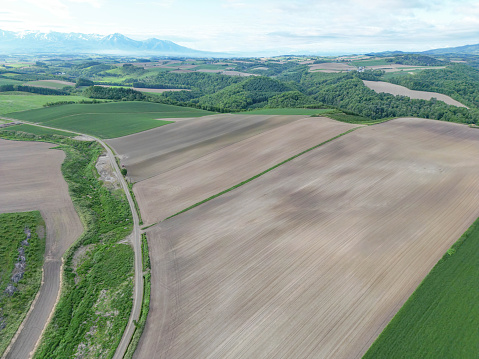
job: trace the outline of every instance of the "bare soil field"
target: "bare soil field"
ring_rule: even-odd
[[[186,69],[179,69],[171,71],[171,73],[189,73],[194,72],[194,71]]]
[[[304,118],[246,139],[223,148],[164,173],[135,184],[133,189],[138,202],[145,225],[153,224],[221,191],[229,188],[263,171],[292,156],[349,130],[357,126],[335,121],[328,118]]]
[[[380,332],[438,260],[479,215],[479,173],[476,166],[479,153],[479,132],[462,125],[419,119],[397,119],[381,124],[362,128],[316,149],[237,189],[147,230],[152,268],[152,291],[149,316],[136,354],[138,358],[360,358]]]
[[[330,73],[335,73],[339,72],[356,70],[357,68],[354,66],[350,65],[346,63],[339,63],[333,62],[335,63],[331,63],[311,64],[309,67],[309,71],[316,71]]]
[[[226,70],[221,72],[222,75],[235,76],[240,76],[244,77],[253,76],[259,76],[258,74],[254,74],[250,73],[242,72],[231,70]]]
[[[157,93],[171,92],[182,91],[192,91],[188,89],[162,89],[144,88],[135,88],[135,87],[131,89],[142,92]]]
[[[386,72],[390,72],[407,71],[415,70],[428,69],[428,70],[433,69],[443,69],[446,67],[444,66],[416,66],[412,65],[394,64],[389,64],[387,65],[381,65],[367,66],[365,67],[369,70],[382,70]]]
[[[240,115],[239,115],[218,115],[206,116],[198,118],[178,121],[163,127],[106,141],[122,158],[121,162],[127,167],[129,177],[134,181],[140,181],[168,171],[229,145],[274,128],[304,118],[305,116]]]
[[[38,339],[54,306],[60,286],[60,276],[61,258],[64,253],[83,232],[83,226],[74,208],[68,193],[68,187],[62,176],[60,168],[65,156],[64,151],[49,149],[55,145],[46,143],[32,142],[9,141],[0,139],[0,176],[1,180],[0,201],[0,212],[4,213],[35,210],[40,210],[46,224],[47,233],[45,254],[44,279],[38,298],[33,309],[24,323],[24,327],[6,358],[28,358]]]
[[[432,92],[421,91],[411,90],[403,86],[381,81],[371,81],[363,80],[363,83],[369,88],[373,90],[378,93],[388,93],[397,96],[397,95],[406,96],[415,99],[431,100],[433,98],[444,102],[447,104],[459,107],[467,107],[459,102],[446,95],[438,93]]]
[[[197,72],[214,73],[221,73],[225,70],[221,69],[216,69],[218,70],[210,69],[200,69],[195,71]]]

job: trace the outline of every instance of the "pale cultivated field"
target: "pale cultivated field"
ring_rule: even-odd
[[[411,90],[403,86],[398,85],[386,82],[378,81],[369,81],[363,80],[363,83],[369,88],[373,90],[378,93],[388,93],[397,96],[397,95],[406,96],[415,99],[431,100],[433,98],[444,102],[447,104],[459,107],[467,107],[459,102],[446,95],[438,93],[432,92],[421,91]]]
[[[258,74],[254,74],[250,73],[242,72],[231,70],[226,70],[221,72],[222,75],[235,76],[240,76],[244,77],[253,76],[259,76]]]
[[[147,231],[152,265],[152,292],[149,316],[136,354],[136,358],[359,358],[438,260],[479,215],[479,173],[477,166],[479,155],[479,131],[461,125],[420,119],[399,119],[359,129],[290,162],[242,187],[151,228]]]
[[[221,73],[225,70],[221,69],[216,69],[218,70],[210,69],[200,69],[195,71],[197,72],[214,73]]]
[[[133,90],[140,91],[140,92],[155,93],[173,92],[180,91],[192,91],[188,89],[161,89],[143,88],[133,88]]]
[[[171,170],[210,153],[232,144],[263,132],[295,121],[305,117],[301,116],[241,115],[213,115],[193,119],[179,120],[172,124],[155,129],[106,141],[122,158],[121,162],[127,167],[129,177],[134,181],[140,181]]]
[[[346,63],[337,63],[333,62],[335,63],[331,63],[311,64],[309,67],[309,71],[316,71],[330,73],[335,73],[339,72],[356,70],[357,68],[354,66],[350,65]]]
[[[67,185],[62,176],[60,168],[65,156],[64,151],[49,149],[56,145],[35,142],[8,141],[0,139],[0,212],[4,213],[35,210],[40,210],[45,221],[47,230],[44,271],[44,282],[41,287],[38,299],[33,310],[27,319],[24,328],[15,342],[7,358],[28,358],[40,334],[55,303],[60,286],[60,276],[61,258],[64,253],[82,233],[83,227],[70,199]]]
[[[412,65],[394,64],[390,64],[386,65],[381,65],[367,66],[366,68],[369,70],[382,70],[386,72],[393,72],[404,71],[432,69],[443,69],[446,67],[444,66],[416,66]]]
[[[305,150],[347,131],[356,126],[324,118],[304,118],[238,142],[223,148],[164,173],[135,184],[133,189],[138,202],[145,225],[149,225],[164,219],[202,200],[231,187]]]
[[[186,69],[179,69],[171,71],[171,73],[189,73],[194,72],[194,71]]]

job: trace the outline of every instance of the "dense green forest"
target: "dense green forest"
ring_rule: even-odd
[[[388,79],[389,82],[404,86],[411,89],[416,90],[437,92],[445,94],[469,106],[479,107],[479,71],[469,66],[462,64],[454,64],[442,70],[425,70],[413,75],[394,76]]]
[[[401,55],[390,58],[384,59],[388,62],[398,64],[417,66],[435,66],[448,65],[449,61],[440,60],[429,56],[417,54],[404,54],[406,55]]]
[[[112,87],[90,86],[83,91],[83,95],[86,97],[98,99],[107,99],[127,101],[141,101],[146,100],[146,96],[140,92],[129,88],[125,88],[117,87],[119,88]]]
[[[382,118],[392,117],[411,116],[463,123],[476,123],[479,116],[479,111],[475,109],[460,108],[448,105],[443,102],[434,99],[430,101],[411,99],[405,96],[395,96],[384,93],[378,93],[366,87],[362,82],[361,75],[353,73],[348,74],[325,80],[320,78],[315,79],[314,76],[309,76],[303,81],[303,85],[307,94],[317,101],[356,113],[362,116],[376,120]]]
[[[13,84],[10,84],[6,85],[1,85],[0,88],[0,92],[11,92],[16,91],[23,92],[27,92],[45,95],[66,95],[69,93],[66,91],[60,90],[41,87],[27,86]]]
[[[293,87],[280,81],[266,77],[253,77],[234,85],[229,86],[213,94],[203,96],[198,99],[193,101],[203,106],[226,108],[233,111],[263,107],[267,105],[269,99],[272,97],[282,93],[294,90]]]

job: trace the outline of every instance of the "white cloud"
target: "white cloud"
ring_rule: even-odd
[[[99,8],[103,5],[103,1],[99,0],[68,0],[69,2],[76,3],[88,4],[93,7],[98,8]]]
[[[70,17],[70,14],[67,5],[59,0],[43,0],[39,1],[35,0],[26,0],[26,2],[50,13],[56,16],[65,18]]]
[[[479,42],[479,2],[474,0],[345,0],[334,2],[327,0],[206,0],[202,1],[188,0],[142,0],[135,2],[124,0],[10,0],[2,5],[2,12],[13,13],[3,17],[19,23],[6,23],[0,26],[6,30],[43,30],[63,27],[65,31],[136,34],[139,38],[153,37],[176,40],[186,46],[213,51],[252,51],[270,49],[304,49],[310,51],[325,49],[362,49],[366,51],[377,51],[390,49],[417,50],[431,46],[460,45],[467,43]]]

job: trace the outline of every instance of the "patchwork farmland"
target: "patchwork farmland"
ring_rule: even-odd
[[[5,55],[0,70],[0,137],[9,141],[0,140],[0,213],[2,217],[0,285],[0,357],[9,344],[7,358],[253,358],[475,358],[478,349],[479,295],[476,283],[479,276],[479,170],[479,72],[475,56],[386,53],[343,56],[283,56],[228,59],[115,55]],[[31,264],[22,280],[35,273],[30,289],[14,291],[11,284],[23,263]],[[42,241],[36,249],[32,240],[21,256],[25,227],[37,228]],[[29,317],[21,323],[38,289],[44,264],[45,281]],[[19,220],[22,212],[36,209],[34,222]]]
[[[148,229],[147,233],[152,264],[152,289],[150,313],[135,357],[186,358],[211,357],[321,357],[356,358],[361,356],[433,266],[478,216],[479,182],[477,163],[479,152],[479,131],[459,125],[420,119],[405,118],[359,129],[303,155],[246,185]]]
[[[27,358],[34,347],[53,309],[60,287],[61,258],[65,252],[83,232],[83,227],[70,199],[67,185],[59,169],[65,157],[64,151],[51,149],[52,145],[47,143],[7,141],[0,139],[0,177],[2,181],[2,189],[0,193],[0,213],[4,213],[39,210],[46,223],[46,241],[44,271],[44,280],[35,305],[23,325],[24,328],[15,339],[7,357],[12,358]]]

